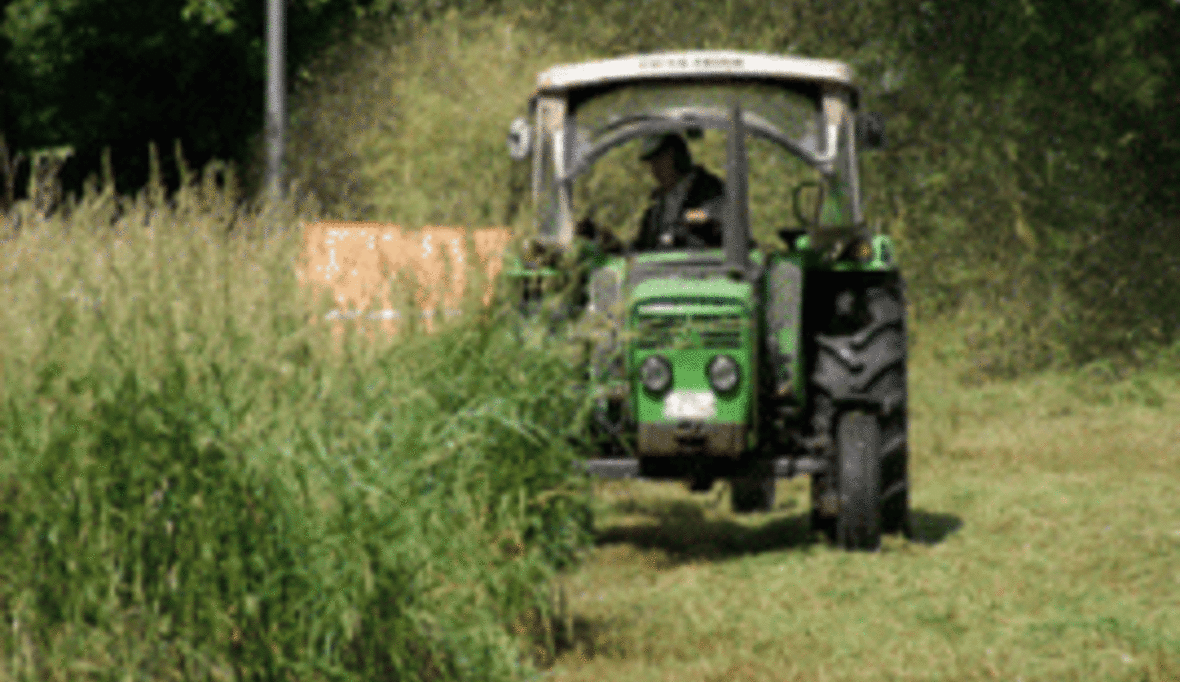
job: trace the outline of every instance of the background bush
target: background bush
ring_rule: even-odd
[[[660,0],[579,4],[527,0],[304,0],[291,5],[289,77],[298,90],[292,115],[291,170],[299,186],[314,189],[331,217],[391,220],[405,223],[524,224],[525,176],[502,153],[505,126],[522,109],[538,71],[555,63],[651,50],[729,48],[839,58],[855,66],[867,106],[887,114],[891,148],[865,161],[870,218],[901,243],[918,320],[959,316],[978,376],[1008,375],[1114,356],[1125,359],[1175,341],[1179,310],[1173,288],[1157,282],[1175,277],[1180,148],[1177,141],[1180,5],[1166,0],[1122,0],[1084,7],[1062,0],[1004,0],[979,6],[941,0],[761,3],[750,0],[689,4]],[[61,170],[70,191],[101,168],[101,150],[111,146],[124,188],[138,187],[149,171],[141,151],[149,140],[180,140],[199,165],[214,157],[239,162],[250,185],[258,178],[263,26],[261,5],[234,0],[191,1],[167,10],[119,0],[54,3],[0,0],[0,54],[7,78],[0,85],[0,179],[24,193],[31,159],[74,148]],[[10,154],[25,155],[13,176]]]
[[[503,2],[423,5],[416,17],[330,51],[300,91],[294,157],[296,175],[342,215],[408,223],[511,224],[518,220],[526,180],[502,150],[507,123],[522,112],[538,71],[557,63],[654,50],[712,48],[740,49],[843,59],[855,67],[866,107],[887,115],[889,147],[864,159],[869,220],[898,240],[918,324],[954,319],[970,355],[971,376],[986,378],[1081,364],[1100,357],[1133,358],[1146,349],[1174,344],[1180,319],[1175,287],[1159,285],[1178,275],[1175,170],[1178,166],[1174,99],[1180,54],[1168,36],[1179,27],[1180,5],[1129,0],[1081,9],[1063,1],[1003,2],[974,8],[951,2],[766,3],[738,0],[724,3],[610,2],[592,4]],[[634,201],[641,206],[646,192],[637,187]]]

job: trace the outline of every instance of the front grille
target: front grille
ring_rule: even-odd
[[[660,317],[642,318],[639,322],[637,344],[640,349],[654,349],[671,347],[677,340],[678,332],[683,331],[687,319],[683,316],[658,316]]]
[[[737,316],[655,316],[640,318],[636,344],[642,349],[653,349],[674,347],[685,348],[722,349],[737,349],[741,347],[743,322],[742,318]]]
[[[735,349],[741,347],[742,318],[733,316],[699,316],[694,319],[694,326],[698,331],[701,347],[708,349]]]

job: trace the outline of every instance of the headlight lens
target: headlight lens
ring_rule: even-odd
[[[653,392],[663,392],[671,386],[672,380],[672,368],[667,359],[658,355],[651,355],[644,360],[640,368],[640,379],[645,388]]]
[[[741,377],[740,367],[736,360],[727,355],[718,355],[711,360],[707,369],[708,377],[710,384],[717,392],[724,393],[732,390],[737,387]]]

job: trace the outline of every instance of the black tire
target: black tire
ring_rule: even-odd
[[[837,488],[839,492],[839,506],[835,522],[836,543],[844,549],[874,551],[879,549],[882,535],[881,461],[879,455],[881,447],[881,429],[876,415],[859,411],[852,411],[839,414],[836,427],[835,442],[837,457]]]
[[[746,476],[734,477],[730,479],[731,487],[731,510],[736,513],[768,512],[774,509],[776,480],[772,472],[758,472]]]
[[[835,295],[828,310],[831,317],[820,324],[821,332],[815,336],[815,363],[811,378],[814,403],[812,426],[814,432],[835,435],[837,415],[844,409],[866,408],[876,413],[880,432],[879,464],[882,507],[881,522],[883,532],[909,534],[909,494],[908,471],[905,305],[901,282],[895,277],[889,277],[846,288]],[[816,498],[813,490],[813,519],[817,519]],[[820,480],[824,487],[835,485],[837,480]]]

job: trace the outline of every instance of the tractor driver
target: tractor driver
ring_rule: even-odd
[[[679,133],[667,133],[645,139],[639,158],[648,164],[657,186],[651,193],[651,201],[643,216],[638,235],[632,246],[636,251],[689,246],[718,248],[723,241],[716,220],[689,224],[685,219],[685,211],[700,208],[724,195],[724,183],[700,165],[694,165],[686,140]]]

